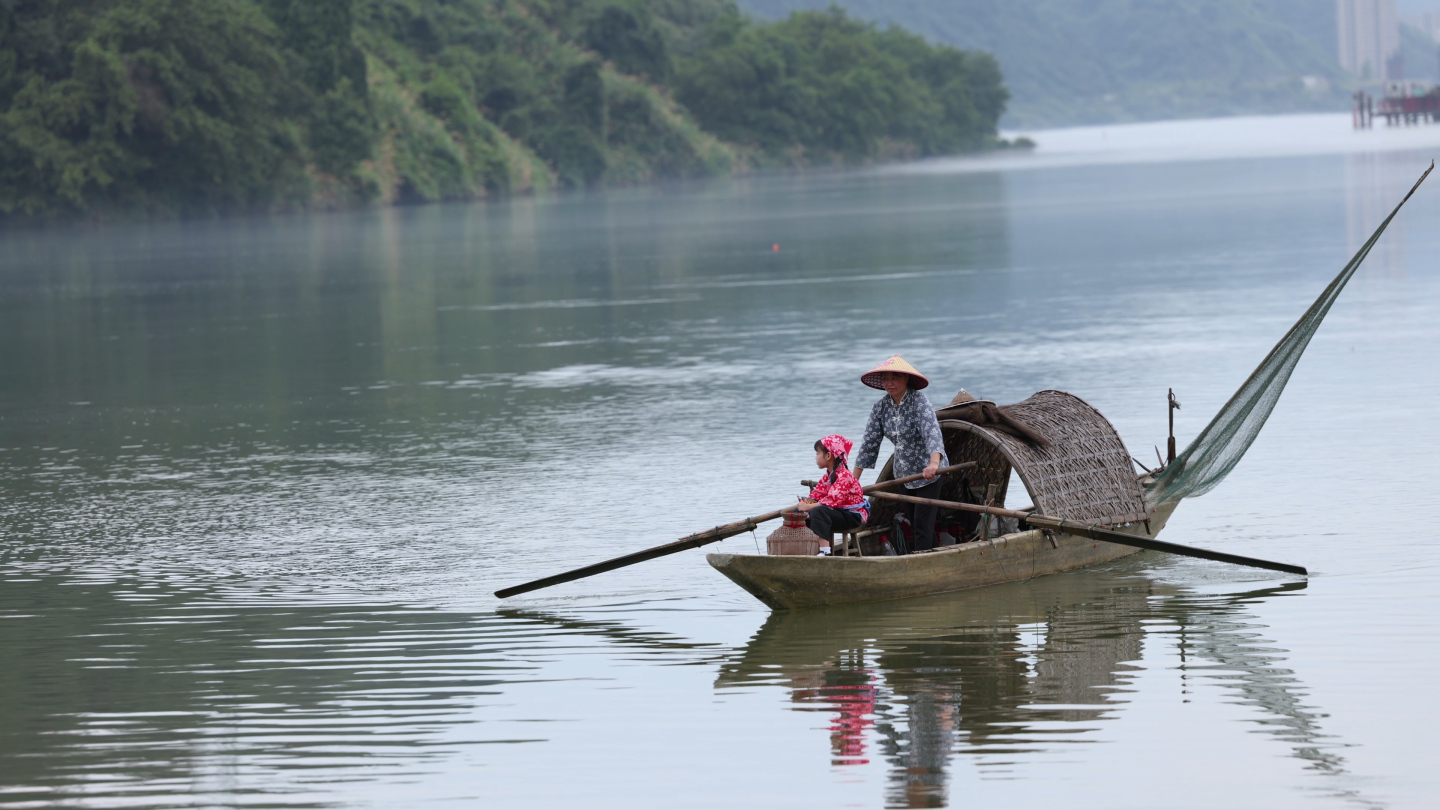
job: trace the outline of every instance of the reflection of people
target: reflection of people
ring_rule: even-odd
[[[947,463],[942,436],[934,408],[922,391],[930,382],[897,354],[862,376],[865,385],[886,391],[886,395],[873,406],[855,463],[854,476],[858,480],[863,470],[876,464],[882,438],[889,439],[895,447],[893,473],[896,478],[921,474],[922,479],[904,485],[912,496],[939,500],[942,491],[937,469]],[[927,550],[935,547],[935,521],[938,507],[910,503],[907,508],[914,531],[914,550]]]
[[[949,803],[955,756],[978,768],[1012,768],[1015,761],[1053,753],[1076,732],[1116,721],[1117,692],[1129,688],[1136,662],[1166,653],[1144,629],[1155,620],[1180,628],[1180,651],[1200,657],[1228,694],[1259,711],[1269,734],[1321,773],[1345,773],[1345,761],[1336,752],[1346,744],[1324,734],[1318,724],[1323,712],[1305,702],[1303,685],[1259,628],[1252,604],[1305,589],[1305,581],[1225,595],[1196,594],[1124,571],[1091,571],[1071,576],[1056,576],[917,599],[771,613],[752,639],[720,665],[716,687],[749,689],[768,684],[787,687],[807,711],[822,706],[832,712],[827,743],[835,764],[889,763],[886,807],[943,807]]]
[[[892,775],[892,790],[888,805],[909,808],[943,807],[947,805],[947,767],[954,748],[961,696],[935,683],[907,691],[904,695],[908,745],[893,747],[892,761],[897,766]]]
[[[816,465],[827,472],[812,490],[808,499],[801,502],[798,509],[809,513],[809,525],[812,532],[828,541],[833,541],[834,532],[857,528],[868,520],[868,503],[858,482],[846,466],[846,457],[854,444],[842,436],[833,433],[815,443]]]
[[[831,744],[832,764],[837,766],[869,764],[866,754],[866,732],[874,723],[876,688],[869,670],[837,667],[833,669],[803,670],[791,676],[792,699],[799,703],[818,704],[836,712],[829,727]]]

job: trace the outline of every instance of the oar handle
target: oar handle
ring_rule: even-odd
[[[1007,509],[1000,507],[992,507],[962,502],[948,501],[904,495],[896,493],[879,492],[873,493],[875,497],[880,499],[934,506],[954,510],[974,512],[1021,519],[1028,519],[1031,515],[1027,512]]]
[[[865,494],[872,492],[915,481],[925,477],[923,473],[901,478],[878,482],[862,489]],[[978,462],[972,461],[938,469],[937,476],[978,466]],[[819,482],[807,479],[799,481],[801,485],[811,488],[815,487]]]
[[[862,488],[863,493],[868,494],[923,479],[925,474],[922,473],[876,483]],[[937,470],[936,476],[977,467],[979,462],[970,461],[942,468]]]

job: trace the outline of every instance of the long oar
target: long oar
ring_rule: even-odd
[[[758,524],[777,518],[797,508],[793,505],[686,536],[676,541],[497,591],[494,596],[504,598],[599,574],[720,541],[756,528]],[[921,479],[923,474],[880,482],[864,488],[866,494]],[[940,469],[937,474],[949,473],[978,466],[976,462],[967,462]]]
[[[1304,567],[1181,545],[1106,529],[1076,521],[999,508],[959,502],[943,501],[883,492],[874,494],[877,498],[930,505],[951,509],[1012,517],[1027,521],[1031,526],[1106,542],[1181,555],[1307,576],[1309,572]]]
[[[1062,519],[1033,515],[1025,519],[1030,525],[1101,541],[1192,557],[1307,576],[1308,572],[1306,567],[1187,546],[1080,524]]]

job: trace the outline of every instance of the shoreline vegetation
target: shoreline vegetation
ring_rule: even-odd
[[[205,0],[25,0],[0,6],[0,221],[144,215],[181,216],[407,204],[767,171],[860,165],[1030,145],[1001,139],[996,128],[1008,97],[996,60],[988,54],[928,43],[917,35],[852,19],[836,6],[765,23],[742,15],[732,0]]]
[[[1247,115],[1350,110],[1352,91],[1376,81],[1352,76],[1339,65],[1336,3],[1332,0],[1029,0],[1017,3],[989,0],[840,0],[853,17],[923,31],[935,41],[994,54],[1013,96],[1001,125],[1006,129],[1034,129]],[[1415,42],[1410,26],[1401,26],[1406,68],[1413,78],[1432,78],[1437,65],[1435,43]],[[832,0],[737,0],[742,8],[762,19],[779,19],[797,10],[823,8]]]

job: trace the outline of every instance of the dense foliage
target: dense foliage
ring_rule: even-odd
[[[1013,96],[1006,122],[1014,126],[1041,126],[1179,117],[1347,108],[1348,90],[1336,56],[1336,4],[1330,0],[1026,0],[738,0],[745,10],[776,20],[803,9],[822,9],[836,1],[858,18],[903,26],[957,47],[991,52],[997,57]]]
[[[746,19],[727,0],[0,0],[0,214],[135,211],[196,212],[473,197],[495,192],[711,175],[752,166],[847,162],[948,153],[991,145],[1006,96],[995,60],[849,19],[841,11],[807,12],[768,25]]]
[[[183,0],[135,0],[101,9],[84,2],[16,3],[7,7],[5,50],[0,57],[0,94],[5,109],[0,140],[0,207],[28,212],[101,205],[152,206],[187,198],[198,205],[258,205],[292,194],[304,168],[302,138],[286,111],[302,106],[298,85],[289,79],[275,28],[254,4],[237,0],[194,3]]]
[[[986,54],[970,54],[948,47],[931,47],[918,37],[896,28],[880,32],[833,9],[827,12],[801,12],[773,25],[754,24],[731,12],[712,24],[706,48],[681,66],[676,95],[704,127],[728,141],[751,144],[771,155],[798,147],[820,155],[847,158],[876,156],[887,143],[911,154],[932,155],[977,148],[989,140],[1007,99],[995,60]]]

